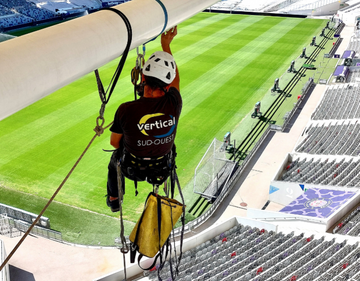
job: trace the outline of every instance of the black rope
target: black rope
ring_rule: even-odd
[[[108,103],[113,92],[115,88],[119,78],[122,71],[130,49],[132,41],[132,30],[131,25],[127,17],[120,11],[116,9],[112,8],[106,8],[102,10],[108,10],[117,13],[121,17],[125,24],[127,29],[127,33],[128,37],[127,44],[121,58],[119,63],[112,78],[106,91],[104,89],[99,73],[97,69],[95,71],[94,70],[98,86],[99,94],[102,104],[100,111],[100,117],[103,118],[103,116],[106,104]]]
[[[182,205],[183,213],[181,219],[182,224],[180,240],[180,253],[178,259],[178,261],[176,266],[176,270],[177,274],[179,271],[179,267],[181,262],[182,256],[183,240],[185,229],[185,202],[184,197],[182,193],[180,183],[175,169],[174,168],[174,173],[175,181],[178,187],[179,193],[182,200],[183,206]]]
[[[159,0],[155,0],[161,7],[163,10],[165,19],[163,28],[159,34],[159,35],[155,37],[152,39],[151,39],[145,43],[143,44],[146,44],[152,41],[153,41],[160,35],[165,31],[168,23],[168,13],[166,8],[164,4]]]

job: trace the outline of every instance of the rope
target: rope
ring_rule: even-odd
[[[121,171],[120,162],[118,162],[117,165],[117,177],[118,187],[119,199],[118,197],[119,202],[120,220],[120,239],[122,244],[122,248],[120,248],[120,252],[123,254],[124,272],[125,279],[124,280],[126,281],[127,279],[126,265],[125,254],[129,252],[129,249],[127,244],[126,243],[126,239],[124,235],[123,213],[122,207],[123,199],[123,181]]]
[[[166,8],[164,4],[159,0],[155,0],[161,7],[163,10],[165,18],[163,29],[161,31],[157,36],[143,44],[146,44],[152,41],[153,41],[160,35],[165,31],[168,23],[168,13]]]
[[[181,220],[182,220],[182,225],[180,241],[180,253],[178,258],[178,262],[176,266],[176,270],[177,274],[179,271],[179,267],[181,262],[182,256],[183,240],[185,228],[185,202],[184,197],[182,193],[179,180],[175,169],[174,172],[174,176],[178,187],[179,193],[181,197],[183,205],[183,212]]]
[[[1,271],[11,258],[26,238],[30,233],[33,228],[37,223],[46,210],[52,202],[61,189],[84,156],[95,139],[99,135],[96,133],[92,138],[86,147],[69,172],[56,190],[45,206],[37,217],[13,249],[1,265],[0,267],[0,271]],[[111,126],[112,123],[102,129],[103,130]]]
[[[126,16],[120,11],[116,9],[112,8],[106,8],[102,10],[108,10],[117,13],[121,17],[125,24],[127,29],[128,37],[127,44],[124,51],[119,63],[106,91],[105,91],[102,83],[100,77],[99,73],[97,69],[94,72],[96,77],[98,88],[100,99],[102,103],[100,110],[100,115],[99,117],[102,121],[105,108],[106,104],[108,103],[117,83],[124,66],[126,60],[131,47],[132,37],[132,30],[130,22]]]

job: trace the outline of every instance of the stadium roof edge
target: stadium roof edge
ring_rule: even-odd
[[[251,15],[264,16],[283,17],[300,18],[304,18],[308,17],[306,15],[296,14],[275,13],[269,12],[264,12],[246,11],[240,11],[226,10],[210,9],[206,9],[205,12],[223,13],[232,14],[240,14]]]

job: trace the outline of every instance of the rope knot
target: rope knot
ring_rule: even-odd
[[[96,128],[95,126],[94,130],[97,136],[101,136],[99,135],[103,134],[104,130],[103,126],[105,121],[105,120],[102,116],[98,116],[100,117],[97,117],[96,122]],[[99,126],[99,120],[102,120],[101,124]]]

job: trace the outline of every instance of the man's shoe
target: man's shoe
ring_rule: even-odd
[[[106,202],[108,207],[110,207],[112,212],[118,212],[120,208],[119,201],[119,199],[118,198],[113,200],[110,200],[110,196],[108,194],[107,197]]]

